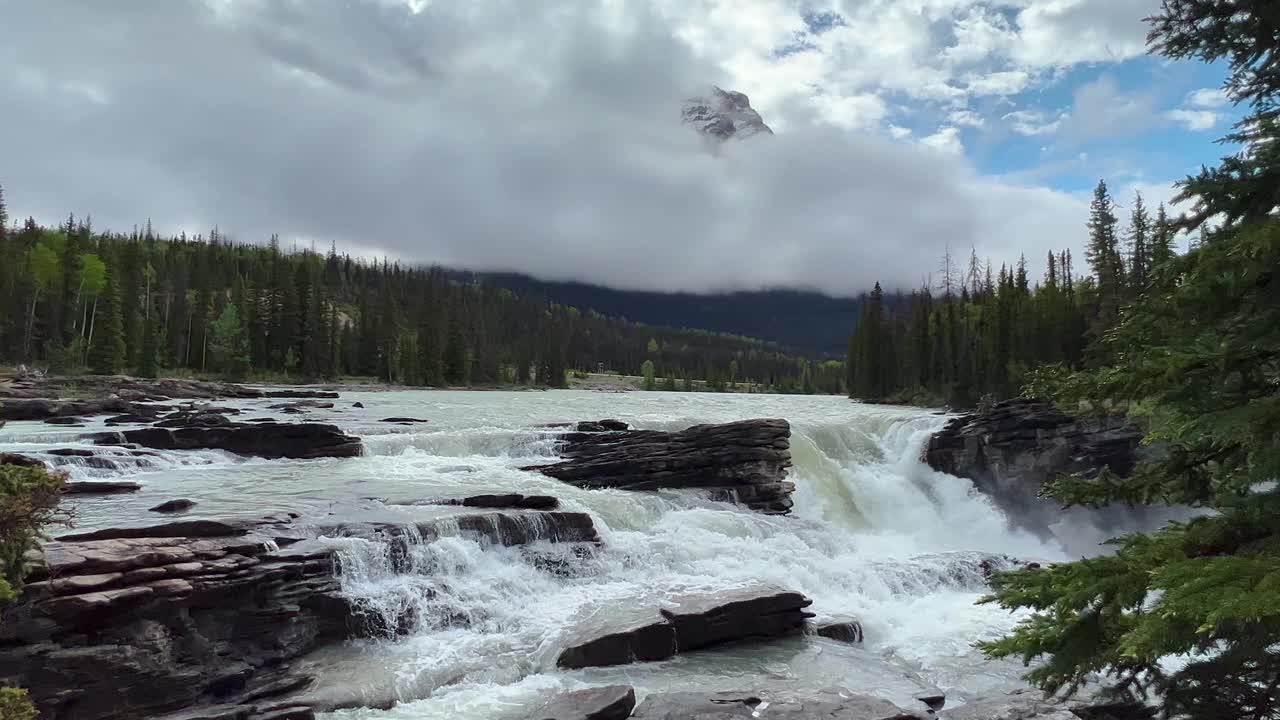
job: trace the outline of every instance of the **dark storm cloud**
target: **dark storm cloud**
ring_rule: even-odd
[[[0,175],[13,211],[52,221],[71,211],[92,215],[96,226],[126,229],[150,217],[159,228],[198,230],[217,225],[240,240],[262,240],[274,231],[288,240],[477,269],[508,269],[634,288],[704,290],[789,285],[849,295],[879,281],[910,287],[934,270],[946,244],[1002,258],[1074,242],[1082,210],[1079,199],[980,177],[958,156],[801,121],[775,136],[713,148],[678,121],[682,97],[722,78],[715,65],[694,55],[660,16],[631,4],[611,4],[586,12],[580,2],[433,2],[418,14],[393,2],[88,2],[3,3],[6,31],[0,43],[0,93],[7,100],[0,140]]]

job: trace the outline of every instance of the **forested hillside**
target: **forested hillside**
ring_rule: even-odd
[[[672,327],[689,327],[761,338],[807,354],[843,356],[850,319],[858,317],[860,300],[855,297],[831,297],[817,292],[785,289],[699,294],[622,290],[578,282],[547,281],[516,273],[479,273],[459,272],[454,275],[463,281],[480,280],[524,294],[528,294],[642,323]],[[849,287],[850,296],[865,291],[866,287]]]
[[[857,325],[849,341],[847,369],[850,394],[855,398],[970,407],[984,399],[1006,398],[1020,393],[1026,373],[1039,366],[1060,363],[1072,368],[1108,360],[1097,351],[1087,352],[1085,347],[1119,322],[1122,306],[1141,295],[1154,268],[1174,255],[1175,232],[1162,204],[1153,216],[1139,195],[1133,200],[1127,225],[1123,229],[1104,180],[1096,188],[1091,206],[1086,253],[1090,274],[1080,277],[1070,250],[1048,255],[1045,277],[1035,282],[1028,275],[1025,258],[997,269],[972,254],[964,264],[945,256],[938,288],[924,288],[890,304],[879,285],[864,297]]]
[[[166,370],[244,377],[265,373],[309,380],[359,374],[403,384],[442,386],[513,384],[565,385],[566,372],[604,370],[660,378],[670,388],[679,380],[701,379],[712,389],[743,382],[782,392],[841,392],[842,371],[838,364],[815,365],[772,344],[732,335],[637,324],[484,283],[459,283],[440,269],[361,260],[341,254],[282,249],[278,237],[263,245],[233,242],[213,231],[206,237],[158,237],[149,226],[126,235],[96,232],[89,223],[70,218],[60,227],[42,227],[32,220],[11,226],[0,199],[0,302],[0,361],[30,363],[56,370],[153,375]]]

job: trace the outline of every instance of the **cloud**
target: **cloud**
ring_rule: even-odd
[[[1167,112],[1166,117],[1191,131],[1204,131],[1214,128],[1219,118],[1218,113],[1205,110],[1174,109]]]
[[[1147,91],[1121,91],[1111,75],[1103,75],[1093,82],[1082,85],[1075,89],[1072,108],[1062,123],[1061,136],[1066,140],[1077,144],[1101,138],[1114,139],[1141,132],[1159,124],[1159,115],[1156,110],[1156,95]]]
[[[1218,110],[1227,104],[1228,98],[1222,89],[1206,88],[1191,92],[1186,96],[1183,107],[1167,111],[1165,115],[1169,120],[1193,132],[1206,131],[1214,128],[1224,115]]]
[[[924,146],[950,154],[957,155],[962,154],[964,149],[960,139],[958,128],[951,126],[939,128],[936,132],[921,139],[920,144]]]
[[[1047,135],[1057,132],[1062,123],[1064,117],[1060,116],[1050,119],[1043,111],[1033,110],[1017,110],[1004,115],[1002,119],[1010,121],[1012,129],[1021,135],[1030,136]]]
[[[1225,106],[1228,101],[1226,94],[1222,89],[1216,88],[1204,88],[1189,93],[1186,99],[1186,105],[1193,107],[1206,108],[1219,108]]]
[[[1023,91],[1029,85],[1031,77],[1027,72],[1019,70],[1011,71],[994,72],[983,76],[974,76],[969,78],[967,88],[974,96],[995,95],[1012,95]]]
[[[93,215],[95,226],[126,229],[150,217],[158,228],[200,230],[216,225],[240,241],[263,241],[269,234],[401,259],[663,290],[711,290],[803,285],[847,296],[876,282],[914,287],[949,243],[999,259],[1081,244],[1087,205],[1084,197],[981,174],[963,156],[959,128],[973,119],[950,104],[965,94],[957,79],[971,75],[938,59],[939,25],[954,21],[957,2],[847,4],[815,35],[789,4],[774,0],[581,4],[575,0],[510,3],[434,0],[417,10],[386,0],[314,4],[283,0],[206,4],[193,0],[141,5],[45,0],[8,9],[0,93],[23,112],[8,113],[0,146],[9,209],[55,222],[70,212]],[[746,92],[778,135],[725,145],[713,152],[678,119],[682,98],[710,83]],[[882,93],[946,104],[951,122],[914,142]],[[773,58],[799,32],[819,50]]]
[[[953,124],[979,128],[985,126],[985,121],[982,116],[970,110],[958,110],[950,113],[948,118]]]

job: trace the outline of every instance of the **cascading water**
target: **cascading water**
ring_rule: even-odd
[[[984,574],[1000,556],[1053,560],[1063,556],[1059,543],[1011,528],[999,511],[964,480],[933,472],[919,461],[921,446],[946,418],[919,410],[858,405],[841,398],[649,393],[610,395],[576,392],[524,393],[387,392],[347,394],[333,410],[315,412],[305,419],[333,422],[365,439],[364,458],[312,461],[246,461],[220,457],[205,466],[184,465],[183,453],[160,453],[165,469],[136,476],[144,486],[139,496],[87,501],[79,512],[85,527],[155,522],[140,508],[177,496],[198,500],[197,516],[256,515],[290,509],[317,523],[373,519],[410,529],[431,516],[432,532],[400,532],[395,539],[336,538],[342,590],[382,631],[377,638],[323,651],[305,662],[320,677],[314,693],[335,703],[396,707],[336,711],[342,718],[522,718],[547,688],[626,681],[643,693],[686,688],[737,690],[765,687],[802,690],[841,686],[905,702],[919,689],[940,685],[953,698],[1017,685],[1020,666],[985,662],[971,645],[1009,629],[1017,617],[973,602],[985,592]],[[690,492],[634,493],[576,488],[518,468],[554,455],[554,432],[539,428],[543,423],[617,417],[638,427],[668,429],[754,417],[783,417],[791,420],[795,513],[785,517],[761,515]],[[567,672],[555,669],[555,658],[571,637],[619,615],[689,591],[713,591],[767,581],[808,595],[819,618],[854,617],[865,627],[862,647],[799,639],[705,651],[658,663]],[[592,552],[544,541],[508,548],[441,523],[439,509],[400,503],[500,492],[555,495],[565,510],[591,513],[603,540]],[[0,429],[0,449],[55,445],[31,422]],[[377,422],[392,414],[426,417],[430,423],[405,428]],[[246,401],[238,405],[253,411],[266,403]]]

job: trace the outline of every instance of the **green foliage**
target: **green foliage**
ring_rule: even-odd
[[[1117,690],[1155,693],[1168,716],[1262,720],[1280,715],[1280,491],[1274,484],[1280,472],[1280,220],[1273,219],[1280,201],[1280,157],[1274,153],[1280,134],[1273,122],[1280,85],[1274,3],[1219,3],[1167,0],[1153,24],[1152,46],[1172,57],[1227,58],[1233,74],[1226,85],[1234,101],[1252,103],[1253,111],[1232,137],[1251,137],[1253,148],[1183,182],[1182,192],[1197,208],[1179,225],[1194,230],[1204,218],[1219,217],[1226,222],[1188,255],[1155,261],[1145,292],[1123,312],[1120,324],[1097,339],[1106,364],[1080,373],[1053,367],[1037,373],[1027,391],[1079,408],[1124,408],[1147,417],[1150,440],[1165,450],[1124,479],[1105,472],[1098,478],[1062,477],[1045,490],[1065,504],[1178,503],[1212,510],[1211,515],[1115,540],[1115,555],[996,576],[989,602],[1034,611],[1011,635],[983,646],[990,654],[1041,661],[1028,676],[1047,691],[1072,690],[1099,673],[1112,677]],[[1166,673],[1158,662],[1163,657],[1189,654],[1189,662],[1177,672]]]
[[[96,255],[91,253],[84,253],[79,256],[78,262],[79,270],[79,286],[83,294],[89,297],[97,297],[106,286],[107,272],[106,264]]]
[[[65,476],[50,472],[41,465],[0,464],[0,603],[14,599],[21,590],[27,569],[26,552],[35,548],[40,528],[56,519],[56,510]]]
[[[247,337],[237,306],[233,303],[228,303],[210,327],[209,349],[212,367],[227,377],[240,378],[246,377],[250,369],[250,361]]]
[[[123,327],[121,318],[119,294],[114,275],[108,275],[106,288],[96,307],[96,316],[94,320],[95,333],[91,339],[88,354],[88,365],[93,372],[99,374],[114,374],[123,371],[126,358],[126,351]]]
[[[18,688],[0,688],[0,720],[37,720],[37,711],[31,703],[25,690]]]
[[[642,364],[641,371],[644,381],[644,389],[652,392],[656,387],[655,367],[653,361],[647,359]]]
[[[27,254],[27,267],[29,275],[37,290],[45,290],[56,278],[59,272],[59,260],[56,250],[44,241],[36,244]]]

